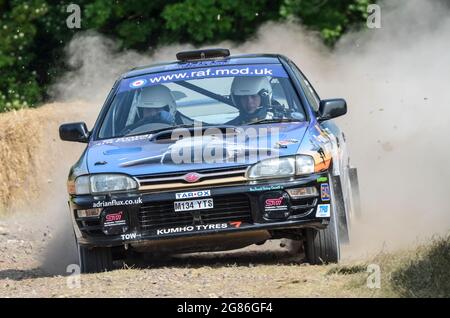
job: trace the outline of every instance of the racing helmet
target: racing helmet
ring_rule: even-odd
[[[235,77],[232,83],[231,88],[231,98],[234,104],[241,110],[243,109],[240,100],[240,96],[254,95],[258,94],[261,98],[261,103],[260,107],[266,107],[270,106],[272,97],[272,87],[270,83],[268,78],[264,76],[253,77],[249,76],[250,77]]]
[[[161,85],[151,86],[142,88],[137,101],[137,107],[142,108],[160,108],[167,107],[170,114],[174,116],[176,111],[176,103],[170,89],[165,86]]]

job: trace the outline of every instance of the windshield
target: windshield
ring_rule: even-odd
[[[115,96],[102,123],[98,137],[102,139],[143,134],[175,127],[197,125],[231,125],[236,126],[283,121],[304,121],[306,117],[297,96],[286,72],[281,64],[258,65],[239,65],[203,68],[185,69],[169,72],[155,73],[122,80]]]

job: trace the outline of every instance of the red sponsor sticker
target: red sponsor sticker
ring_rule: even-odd
[[[278,206],[282,205],[283,197],[284,196],[282,196],[278,198],[274,198],[266,199],[265,204],[267,206]]]
[[[109,222],[119,221],[122,220],[123,212],[124,211],[121,211],[119,212],[106,215],[106,221]]]

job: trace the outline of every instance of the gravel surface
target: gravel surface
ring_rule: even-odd
[[[285,247],[280,246],[280,241],[270,241],[260,246],[252,246],[236,251],[192,254],[156,259],[146,259],[142,264],[127,266],[119,263],[115,271],[96,274],[70,275],[64,270],[60,271],[65,260],[59,259],[59,274],[48,266],[49,260],[47,256],[58,259],[59,254],[48,250],[56,248],[55,241],[61,241],[61,237],[50,228],[25,226],[15,219],[0,221],[0,296],[5,297],[178,297],[182,298],[191,297],[328,297],[342,296],[347,297],[370,296],[374,291],[365,288],[365,274],[346,275],[330,274],[335,265],[319,266],[311,266],[303,262],[302,255],[294,255]]]

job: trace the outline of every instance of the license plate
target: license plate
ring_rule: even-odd
[[[174,208],[175,212],[196,210],[209,209],[213,208],[213,199],[201,199],[197,200],[193,200],[185,201],[174,202]]]

